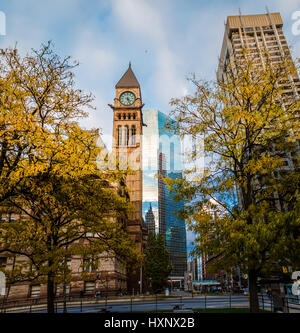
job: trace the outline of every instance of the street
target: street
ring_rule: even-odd
[[[106,309],[111,312],[139,312],[162,311],[168,310],[172,311],[175,306],[181,307],[184,309],[196,309],[205,308],[209,309],[216,308],[245,308],[249,307],[249,301],[247,296],[241,295],[235,295],[233,296],[202,296],[186,297],[163,299],[158,299],[156,303],[155,298],[147,300],[141,300],[135,299],[131,301],[131,299],[124,299],[120,300],[116,299],[107,301],[107,305],[105,300],[100,300],[94,304],[83,304],[81,309],[80,304],[67,304],[67,313],[97,313]],[[270,302],[267,296],[264,300],[264,306],[260,301],[260,308],[270,309]],[[36,309],[32,308],[32,312],[37,313],[45,313],[46,309]],[[19,310],[15,309],[7,312],[29,312],[29,309],[25,309]],[[58,314],[63,312],[62,302],[60,303],[57,310]]]

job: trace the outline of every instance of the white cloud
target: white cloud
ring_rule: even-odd
[[[156,6],[151,2],[144,0],[123,0],[120,2],[113,2],[113,12],[120,21],[123,27],[129,31],[134,35],[147,41],[155,57],[153,74],[150,76],[149,81],[161,105],[166,105],[172,97],[181,96],[185,90],[185,79],[178,70],[183,61],[168,45],[168,27],[166,26],[168,21],[163,18],[160,8],[160,3],[155,2]]]
[[[124,0],[120,1],[112,1],[112,9],[117,18],[121,20],[122,24],[129,30],[134,33],[142,35],[143,37],[152,39],[162,44],[165,40],[164,35],[164,31],[159,11],[150,5],[149,1],[141,0]]]
[[[112,111],[107,104],[112,102],[114,87],[112,80],[113,75],[119,62],[119,60],[115,52],[110,46],[105,36],[92,25],[80,30],[77,37],[72,50],[72,55],[80,64],[76,72],[76,81],[81,86],[81,82],[85,82],[85,90],[90,91],[95,96],[95,100],[93,104],[96,108],[96,110],[89,110],[89,117],[81,121],[82,125],[88,128],[101,128],[108,138],[110,135],[110,140],[106,140],[105,144],[109,147],[111,146],[112,120]]]
[[[279,9],[281,13],[288,13],[292,11],[295,11],[300,9],[300,1],[298,0],[273,0],[272,3],[272,9],[277,7],[279,12]],[[270,7],[269,10],[271,9]]]
[[[115,54],[108,46],[105,39],[101,39],[99,32],[95,29],[90,29],[85,28],[81,30],[76,39],[76,42],[72,53],[74,58],[76,58],[84,67],[86,74],[90,80],[97,80],[97,82],[101,84],[103,82],[113,73],[117,63],[117,58]]]

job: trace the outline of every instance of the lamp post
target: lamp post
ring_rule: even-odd
[[[101,276],[101,271],[96,271],[96,292],[95,296],[97,300],[100,298],[100,291],[98,291],[98,287],[99,283],[98,285],[98,280],[100,280]]]
[[[140,295],[142,295],[142,265],[140,268],[140,282],[139,280],[140,288]]]
[[[67,313],[66,298],[66,275],[67,271],[66,273],[67,267],[67,258],[68,244],[66,247],[66,251],[64,261],[65,259],[64,275],[63,292],[63,313]]]
[[[66,298],[66,283],[64,280],[63,289],[63,313],[67,313]]]
[[[152,294],[152,285],[151,280],[152,280],[150,276],[149,278],[149,286],[151,294]],[[148,288],[148,290],[149,290],[149,289]]]

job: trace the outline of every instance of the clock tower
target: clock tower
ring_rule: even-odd
[[[137,248],[142,252],[146,244],[146,240],[147,230],[143,222],[142,211],[142,146],[143,122],[142,109],[144,105],[142,101],[140,85],[129,63],[129,67],[116,85],[116,94],[113,105],[109,105],[113,111],[113,144],[112,148],[118,162],[119,168],[124,170],[128,168],[131,170],[126,177],[126,183],[129,193],[129,197],[136,210],[132,213],[127,222],[127,232]],[[128,273],[128,279],[127,286],[128,292],[141,292],[142,269],[134,273]]]

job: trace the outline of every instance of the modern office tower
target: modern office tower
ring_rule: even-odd
[[[151,204],[150,202],[150,207],[148,211],[146,213],[145,218],[145,222],[148,228],[148,233],[155,233],[155,217],[153,213]]]
[[[166,203],[165,186],[164,182],[162,178],[158,178],[158,193],[159,203],[158,201],[159,207],[159,228],[158,232],[162,235],[165,240],[166,238]],[[167,176],[166,175],[166,157],[164,153],[160,152],[159,151],[158,166],[158,174],[163,177]]]
[[[183,281],[187,263],[186,231],[185,226],[185,222],[173,213],[183,208],[183,201],[177,202],[173,201],[173,196],[164,182],[158,175],[169,177],[173,179],[182,178],[181,149],[181,142],[179,137],[165,128],[167,122],[172,120],[163,113],[154,109],[152,110],[143,110],[143,121],[147,126],[143,128],[143,215],[148,228],[152,228],[152,220],[150,225],[148,215],[150,204],[155,221],[155,232],[163,235],[166,247],[170,253],[171,261],[173,268],[170,278],[173,281]]]
[[[187,272],[190,273],[193,281],[197,281],[202,280],[203,276],[202,275],[202,259],[201,257],[197,257],[192,259],[187,263]]]

